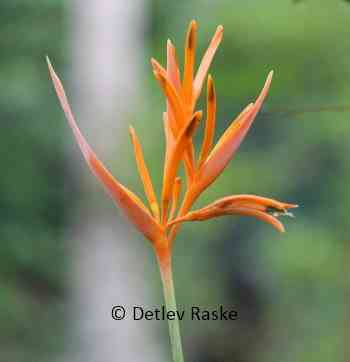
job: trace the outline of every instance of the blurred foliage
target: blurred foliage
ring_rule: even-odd
[[[229,217],[223,220],[183,226],[175,248],[175,280],[180,305],[197,305],[213,307],[222,304],[237,308],[241,316],[237,323],[184,322],[183,334],[186,350],[197,361],[282,361],[343,361],[350,332],[348,315],[349,287],[348,246],[350,193],[349,140],[350,52],[349,4],[344,1],[257,1],[201,0],[168,2],[153,0],[150,23],[146,35],[147,59],[153,55],[164,64],[166,38],[170,37],[176,43],[181,63],[185,27],[193,17],[199,22],[198,54],[202,54],[217,25],[221,23],[225,28],[224,40],[212,67],[218,98],[217,138],[236,114],[256,96],[269,70],[275,69],[273,85],[267,103],[237,155],[218,182],[203,195],[197,206],[231,193],[255,193],[301,204],[296,220],[285,219],[287,234],[278,235],[266,225],[250,219]],[[71,183],[66,180],[62,117],[48,80],[44,58],[47,53],[61,66],[66,60],[64,52],[69,35],[66,26],[67,16],[61,0],[31,1],[1,1],[0,76],[2,91],[0,97],[2,173],[0,181],[0,282],[0,361],[47,361],[63,344],[63,328],[65,304],[65,269],[67,258],[62,236],[68,210],[73,206]],[[164,102],[148,68],[147,79],[147,99],[142,106],[144,110],[134,123],[143,143],[152,175],[159,175],[164,143],[153,142],[161,136],[161,114]],[[141,195],[140,182],[131,173],[128,162],[132,159],[131,148],[126,146],[124,165],[117,164],[131,187],[137,185]],[[161,178],[157,176],[155,182],[158,190]]]
[[[1,134],[0,151],[2,158],[2,171],[0,181],[0,282],[1,286],[0,299],[0,361],[46,361],[59,348],[62,337],[62,310],[64,290],[65,251],[61,236],[64,224],[64,210],[69,204],[64,185],[64,157],[62,145],[58,136],[62,129],[62,124],[54,121],[55,113],[55,100],[50,93],[44,55],[51,54],[62,62],[63,58],[64,36],[64,14],[62,1],[0,1],[0,47],[1,51],[0,64],[0,81],[2,88],[0,99]]]
[[[221,361],[344,361],[350,330],[347,307],[349,286],[348,247],[349,164],[350,52],[348,19],[350,15],[350,6],[343,1],[302,1],[296,4],[291,1],[215,1],[199,1],[170,3],[154,0],[158,16],[149,32],[161,38],[151,44],[155,56],[165,62],[164,39],[169,35],[178,46],[180,60],[186,24],[195,17],[199,24],[199,57],[205,49],[216,25],[221,24],[225,27],[224,39],[211,70],[214,77],[218,95],[218,137],[238,112],[256,96],[268,71],[274,68],[275,74],[270,95],[263,110],[235,158],[218,181],[198,202],[200,206],[221,196],[236,193],[254,193],[299,203],[301,207],[295,212],[296,220],[285,219],[287,234],[279,235],[255,220],[229,217],[223,221],[185,225],[179,236],[175,250],[175,275],[180,301],[187,305],[207,305],[213,307],[223,303],[242,311],[239,323],[208,323],[204,326],[188,322],[184,331],[185,342],[197,335],[200,355],[192,360],[212,362]],[[173,15],[165,22],[161,22],[169,13]]]

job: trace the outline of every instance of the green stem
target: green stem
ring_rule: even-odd
[[[171,257],[171,251],[167,248],[162,250],[158,250],[157,255],[161,276],[163,286],[163,290],[166,306],[167,311],[172,311],[176,312],[177,310],[173,280],[172,272]],[[184,362],[181,339],[180,331],[179,322],[177,318],[173,320],[168,319],[169,333],[173,359],[174,362]]]

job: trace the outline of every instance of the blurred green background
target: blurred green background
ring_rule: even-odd
[[[228,0],[208,1],[175,1],[154,0],[147,3],[145,58],[142,62],[146,96],[134,124],[139,131],[152,173],[159,190],[163,144],[151,142],[161,136],[161,114],[164,102],[150,71],[149,58],[153,56],[165,64],[165,41],[169,37],[176,43],[181,61],[184,36],[189,21],[194,17],[199,23],[198,57],[202,54],[218,24],[225,26],[224,39],[211,69],[216,85],[218,100],[217,138],[236,114],[257,95],[269,70],[274,68],[275,76],[268,100],[235,158],[217,182],[201,198],[195,206],[201,206],[227,194],[252,193],[301,204],[294,219],[284,219],[287,233],[279,235],[267,225],[252,219],[232,217],[185,225],[178,237],[173,259],[179,306],[202,305],[214,307],[221,304],[235,307],[239,313],[239,321],[218,323],[185,321],[182,326],[184,347],[189,360],[204,362],[304,361],[308,362],[349,361],[350,318],[349,313],[350,287],[348,257],[350,250],[349,241],[350,169],[349,165],[350,139],[349,111],[350,107],[350,3],[341,0],[325,1]],[[49,53],[60,71],[71,62],[70,46],[71,29],[68,25],[72,10],[70,1],[40,0],[34,2],[1,0],[0,5],[0,113],[1,123],[0,144],[2,168],[0,182],[0,361],[53,361],[65,350],[68,266],[72,257],[68,251],[64,233],[69,223],[68,211],[80,201],[79,184],[67,181],[65,144],[73,144],[49,81],[44,56]],[[142,195],[136,172],[128,172],[128,183]],[[127,161],[132,159],[132,148],[124,141],[120,146]],[[116,173],[129,167],[119,158],[114,164]],[[159,288],[159,280],[154,277],[155,288]]]

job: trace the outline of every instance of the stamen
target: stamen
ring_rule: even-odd
[[[294,218],[294,214],[291,212],[285,209],[282,209],[280,210],[273,207],[268,207],[266,210],[267,213],[275,217],[283,216],[287,216],[293,218]]]

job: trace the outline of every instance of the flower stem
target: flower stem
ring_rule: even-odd
[[[168,247],[163,249],[156,252],[160,270],[163,287],[163,290],[166,306],[167,311],[172,311],[176,312],[177,310],[173,280],[172,272],[171,257],[171,252]],[[184,362],[181,339],[179,323],[178,319],[174,318],[173,320],[168,319],[169,333],[172,352],[173,360],[175,362]]]

